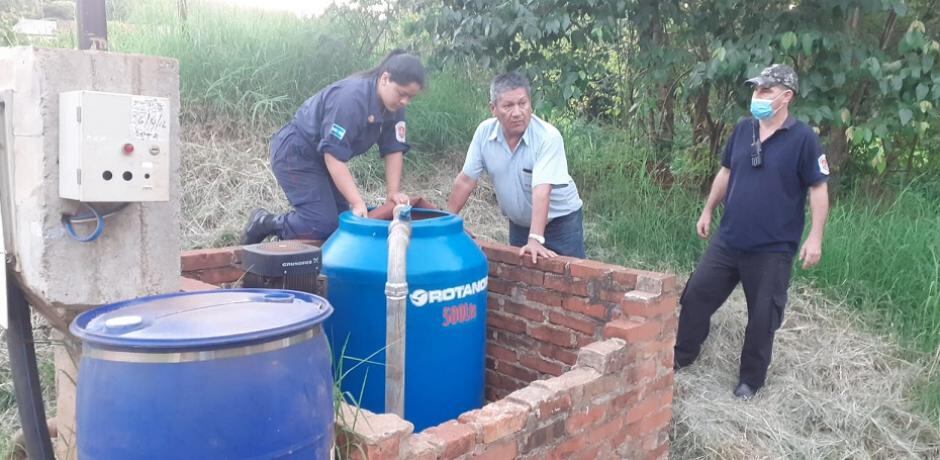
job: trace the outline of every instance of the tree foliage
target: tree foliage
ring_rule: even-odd
[[[435,37],[440,55],[453,59],[469,57],[494,70],[521,69],[530,75],[550,105],[563,105],[585,115],[639,129],[666,163],[680,154],[712,162],[731,126],[744,112],[750,93],[741,82],[771,63],[788,63],[800,74],[800,94],[792,112],[819,130],[835,171],[846,169],[849,163],[875,176],[900,169],[910,172],[940,161],[940,151],[928,141],[936,138],[940,97],[940,46],[932,28],[937,22],[935,1],[907,2],[896,0],[798,0],[780,3],[750,2],[739,0],[668,1],[642,0],[507,0],[496,3],[483,0],[413,0],[413,7],[420,12],[416,28]]]

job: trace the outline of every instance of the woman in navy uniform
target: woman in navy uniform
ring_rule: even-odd
[[[356,216],[366,217],[367,207],[346,164],[351,158],[363,154],[376,143],[384,160],[388,203],[408,203],[408,197],[399,191],[404,154],[409,148],[406,139],[405,107],[425,87],[425,70],[417,57],[400,50],[390,52],[376,67],[331,84],[304,102],[293,118],[274,135],[270,143],[272,170],[294,210],[278,216],[260,208],[252,211],[241,238],[241,244],[256,244],[273,234],[280,239],[326,239],[337,229],[339,213],[349,209]]]

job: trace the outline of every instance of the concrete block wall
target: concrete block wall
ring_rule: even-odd
[[[63,317],[66,324],[79,311],[95,305],[172,290],[178,282],[180,241],[179,236],[180,209],[179,156],[179,73],[177,60],[156,57],[64,49],[14,47],[0,50],[0,90],[12,90],[12,102],[6,106],[7,117],[12,119],[13,192],[16,269],[31,302],[45,314]],[[61,222],[62,214],[86,211],[77,202],[59,198],[58,184],[59,122],[59,93],[74,90],[88,90],[165,97],[171,102],[170,149],[170,200],[166,202],[135,203],[108,220],[105,231],[99,239],[90,243],[79,243],[68,237]],[[83,225],[76,231],[85,232],[91,229]]]
[[[12,157],[12,200],[14,243],[8,250],[14,255],[14,270],[31,306],[44,315],[56,330],[55,341],[57,412],[55,417],[57,458],[64,459],[76,458],[74,438],[75,388],[80,347],[67,331],[69,322],[80,312],[101,304],[175,290],[179,283],[180,219],[179,148],[179,68],[176,60],[155,57],[63,49],[17,47],[0,49],[0,93],[4,94],[4,114],[11,126],[6,153]],[[101,237],[93,242],[83,243],[69,239],[61,222],[62,215],[86,211],[78,202],[59,198],[59,93],[75,90],[87,90],[164,97],[171,103],[169,202],[134,203],[109,219]],[[92,230],[82,224],[76,231],[85,232]]]
[[[490,262],[486,391],[488,402],[483,408],[462,414],[456,419],[414,434],[412,424],[392,414],[375,414],[344,405],[337,423],[340,445],[336,447],[351,458],[380,460],[403,459],[662,459],[668,457],[673,383],[672,361],[677,305],[676,281],[673,275],[636,270],[592,261],[564,257],[532,263],[518,257],[518,248],[477,240]],[[242,273],[237,269],[238,247],[184,252],[182,260],[185,287],[199,288],[238,281]]]

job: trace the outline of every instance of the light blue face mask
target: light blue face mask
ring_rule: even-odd
[[[759,120],[766,120],[773,116],[777,112],[772,107],[772,102],[774,101],[787,91],[782,92],[772,99],[766,99],[752,98],[750,109],[751,112],[754,117]]]

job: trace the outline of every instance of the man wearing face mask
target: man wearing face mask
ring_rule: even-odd
[[[816,265],[821,258],[823,233],[828,210],[827,182],[829,169],[817,135],[808,125],[790,116],[788,109],[799,89],[797,74],[789,66],[774,64],[746,82],[753,87],[751,106],[752,118],[745,118],[736,125],[726,145],[721,164],[696,227],[699,238],[709,238],[713,210],[721,203],[725,205],[717,235],[712,238],[706,251],[689,280],[680,299],[681,308],[675,350],[675,369],[690,365],[698,356],[709,331],[710,319],[738,284],[742,285],[747,302],[748,320],[740,361],[739,382],[733,393],[739,399],[750,399],[764,384],[771,359],[774,334],[782,322],[794,255],[798,248],[803,270]],[[810,201],[811,227],[805,242],[799,247],[803,229],[807,193]]]
[[[482,173],[486,171],[492,180],[500,210],[509,218],[509,237],[511,245],[520,247],[519,256],[530,254],[533,262],[539,257],[569,256],[583,258],[584,254],[582,203],[575,184],[568,172],[563,139],[556,127],[532,114],[529,80],[517,73],[508,73],[493,78],[490,89],[490,107],[493,118],[483,121],[477,128],[467,154],[463,168],[456,178],[448,200],[448,211],[459,214],[477,184]]]

